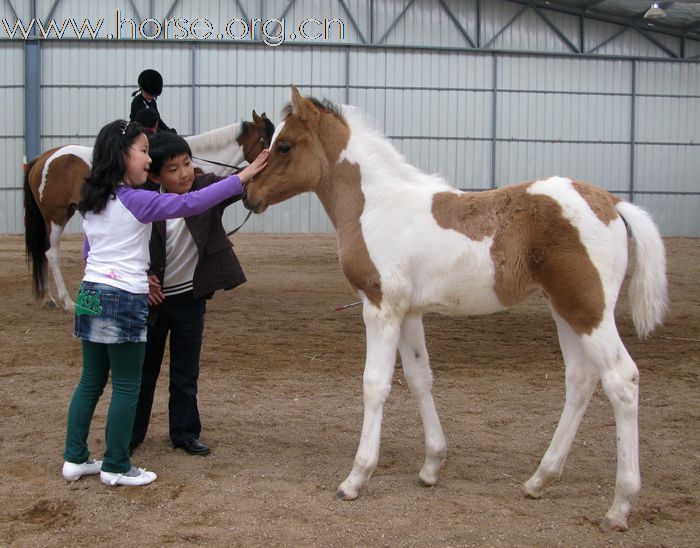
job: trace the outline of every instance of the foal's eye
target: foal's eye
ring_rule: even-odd
[[[281,154],[288,154],[291,149],[291,144],[290,144],[286,142],[280,142],[276,147],[276,151]]]

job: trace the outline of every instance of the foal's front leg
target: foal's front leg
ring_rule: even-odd
[[[351,473],[338,488],[337,497],[347,501],[357,498],[359,490],[369,478],[374,470],[378,461],[384,403],[390,392],[400,331],[400,320],[386,318],[379,309],[370,304],[364,306],[364,318],[366,329],[367,346],[366,361],[363,379],[364,403],[364,416],[361,437]]]
[[[399,348],[405,377],[411,391],[417,400],[424,429],[425,439],[425,462],[419,474],[420,482],[426,486],[431,486],[436,484],[438,480],[438,473],[446,457],[447,446],[435,406],[431,391],[433,382],[433,378],[429,363],[422,320],[420,314],[408,314],[404,320],[401,330]]]

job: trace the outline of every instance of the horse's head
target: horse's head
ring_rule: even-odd
[[[274,124],[268,119],[264,112],[260,117],[254,110],[252,111],[253,121],[243,121],[241,131],[236,140],[243,149],[245,160],[251,163],[265,148],[269,148],[275,128]]]
[[[318,190],[347,142],[349,131],[337,108],[329,103],[322,103],[312,98],[302,97],[293,85],[291,89],[292,94],[291,101],[283,110],[283,120],[278,127],[270,149],[270,154],[266,168],[247,184],[244,200],[245,206],[260,214],[269,206],[283,201],[304,192]]]

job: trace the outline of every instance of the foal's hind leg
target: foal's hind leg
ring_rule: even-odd
[[[351,473],[342,483],[337,490],[337,497],[346,500],[352,500],[356,498],[361,487],[368,480],[375,468],[378,460],[384,402],[389,394],[393,375],[400,329],[400,324],[394,319],[386,319],[377,308],[370,304],[365,304],[364,317],[366,328],[367,348],[366,361],[363,379],[364,403],[364,416],[361,436]]]
[[[597,384],[598,376],[595,370],[587,361],[584,350],[579,337],[573,330],[566,321],[553,312],[557,327],[560,345],[565,363],[566,387],[566,401],[558,425],[548,448],[544,455],[536,472],[523,486],[524,495],[534,498],[541,497],[547,485],[560,477],[570,448],[582,418]]]
[[[73,311],[75,305],[67,292],[60,268],[60,242],[64,227],[55,223],[51,222],[51,229],[49,238],[50,246],[46,253],[47,260],[53,275],[58,293],[58,300],[63,306],[66,311]]]
[[[406,317],[402,325],[399,343],[399,350],[405,377],[410,388],[418,402],[420,413],[424,428],[425,440],[425,462],[419,474],[419,478],[423,485],[429,486],[436,485],[438,478],[438,473],[446,457],[446,443],[431,392],[433,380],[429,362],[421,316],[412,314]]]
[[[582,337],[584,348],[598,371],[604,390],[613,407],[616,425],[617,453],[617,471],[614,501],[600,525],[602,530],[623,531],[627,529],[627,519],[633,502],[641,488],[638,454],[638,369],[621,341],[613,318],[609,317],[588,337]]]

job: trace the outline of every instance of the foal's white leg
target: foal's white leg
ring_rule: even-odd
[[[337,492],[337,497],[346,500],[352,500],[357,498],[359,490],[372,474],[378,461],[384,403],[390,392],[400,331],[400,319],[387,319],[377,308],[370,304],[364,304],[364,319],[366,327],[367,348],[366,361],[363,379],[364,403],[364,416],[361,437],[351,473],[340,485]]]
[[[553,312],[557,327],[560,345],[565,364],[566,386],[566,400],[559,422],[549,446],[542,459],[536,472],[523,486],[524,495],[534,498],[541,497],[547,485],[560,477],[570,448],[578,428],[598,381],[598,376],[595,369],[589,364],[579,337],[563,319]]]
[[[601,529],[608,531],[623,531],[627,529],[627,519],[633,502],[641,488],[638,454],[638,369],[621,341],[614,322],[614,318],[610,317],[589,337],[581,338],[585,349],[599,373],[605,392],[613,407],[616,425],[617,451],[617,471],[614,501],[600,525]]]
[[[60,268],[60,243],[61,237],[64,227],[52,222],[49,240],[50,246],[46,252],[46,256],[55,281],[58,293],[58,299],[66,311],[73,311],[75,306],[66,289]]]
[[[425,462],[419,474],[420,481],[427,486],[436,485],[438,478],[438,473],[446,457],[446,443],[431,392],[433,380],[432,373],[429,366],[429,361],[421,315],[407,315],[402,324],[399,345],[399,350],[405,377],[412,392],[417,399],[425,433]]]

